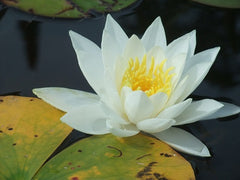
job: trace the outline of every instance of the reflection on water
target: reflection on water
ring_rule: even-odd
[[[100,15],[96,18],[81,20],[61,20],[42,18],[30,15],[11,9],[7,9],[1,6],[0,17],[0,52],[1,56],[0,65],[0,94],[4,94],[14,92],[21,92],[21,95],[28,96],[33,96],[30,89],[38,87],[53,86],[66,87],[88,91],[93,91],[82,74],[78,67],[77,60],[67,32],[71,29],[85,36],[100,45],[101,41],[101,36],[105,21],[105,15]],[[140,6],[117,13],[112,14],[126,31],[128,35],[135,33],[140,37],[146,28],[157,16],[161,16],[166,31],[168,42],[194,29],[197,29],[197,47],[196,52],[221,45],[221,50],[216,61],[205,79],[199,87],[194,93],[193,98],[197,100],[199,96],[205,96],[230,102],[240,105],[240,10],[218,9],[197,4],[190,1],[178,0],[144,0]],[[193,124],[182,126],[203,141],[209,148],[213,157],[209,158],[201,158],[184,155],[192,164],[196,171],[197,179],[220,179],[240,179],[238,170],[240,158],[240,145],[239,132],[240,120],[239,116],[233,116],[227,118],[216,120],[197,122]],[[73,133],[65,142],[64,147],[68,144],[85,135],[81,133]]]
[[[39,22],[33,21],[34,22],[19,21],[19,29],[20,29],[22,33],[22,37],[23,37],[25,43],[24,44],[27,56],[28,64],[30,68],[31,69],[35,69],[36,63],[37,63],[38,53],[38,46],[39,28]]]

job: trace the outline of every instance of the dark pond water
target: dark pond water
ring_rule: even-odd
[[[93,91],[83,76],[77,64],[77,60],[68,35],[70,29],[76,31],[100,45],[102,32],[105,21],[105,15],[82,20],[63,20],[47,18],[43,18],[26,14],[11,8],[7,8],[1,5],[0,6],[0,94],[17,94],[25,96],[33,96],[31,89],[38,87],[55,86],[66,87],[88,91]],[[197,47],[196,52],[217,46],[221,46],[221,50],[214,65],[205,79],[194,93],[193,97],[197,98],[203,96],[227,101],[235,104],[240,105],[240,11],[209,7],[182,0],[145,0],[139,5],[117,13],[113,13],[114,18],[116,19],[129,35],[134,33],[141,36],[146,28],[157,16],[161,16],[167,34],[168,42],[194,29],[197,29]],[[200,180],[216,179],[217,180],[236,180],[240,179],[240,175],[239,171],[240,165],[240,120],[239,116],[232,116],[232,117],[194,123],[183,127],[195,135],[208,146],[212,154],[212,158],[199,158],[182,154],[191,162],[195,170],[196,178]],[[85,136],[85,134],[74,132],[65,142],[62,148],[75,140]]]

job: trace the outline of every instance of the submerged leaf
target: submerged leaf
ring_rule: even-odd
[[[124,8],[127,7],[132,4],[138,0],[126,0],[122,1],[112,0],[91,0],[89,1],[81,0],[30,0],[0,0],[2,2],[6,4],[7,5],[20,9],[29,13],[30,13],[38,15],[54,17],[69,18],[78,18],[87,17],[91,15],[91,14],[95,14],[94,12],[100,13],[116,11]]]
[[[38,180],[62,180],[69,179],[67,180],[101,179],[112,179],[116,180],[129,179],[165,179],[191,180],[195,179],[193,171],[190,164],[176,152],[164,143],[156,139],[140,134],[135,136],[124,138],[120,138],[109,134],[110,135],[94,136],[82,140],[69,147],[49,161],[42,167],[38,173],[33,179]]]
[[[62,123],[59,119],[64,113],[54,108],[41,100],[36,98],[32,98],[13,96],[8,96],[4,97],[0,97],[0,179],[3,180],[7,179],[16,180],[22,179],[26,180],[30,180],[47,159],[60,144],[64,139],[72,130],[71,128]]]

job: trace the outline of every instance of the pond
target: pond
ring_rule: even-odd
[[[100,45],[102,32],[105,22],[106,16],[98,14],[93,18],[73,20],[45,18],[27,14],[11,8],[7,8],[1,4],[0,9],[0,52],[1,56],[0,65],[0,95],[13,94],[24,96],[34,96],[31,91],[33,88],[42,87],[66,87],[86,91],[93,92],[80,70],[77,63],[77,59],[68,34],[69,29],[75,31]],[[166,32],[168,43],[180,36],[195,29],[197,32],[197,45],[196,52],[218,46],[220,46],[221,50],[215,62],[206,78],[194,92],[192,96],[195,100],[201,97],[206,97],[233,103],[240,106],[240,11],[206,6],[189,1],[179,0],[146,0],[132,6],[129,8],[112,14],[115,19],[123,28],[129,36],[134,33],[141,37],[144,31],[157,16],[161,16]],[[240,179],[239,169],[240,153],[240,141],[239,137],[240,117],[236,115],[231,117],[193,123],[193,124],[181,126],[196,136],[209,147],[212,157],[208,158],[200,158],[188,155],[182,154],[192,165],[195,171],[196,179],[200,180],[213,179],[221,180],[229,179],[234,180]],[[78,139],[87,136],[83,133],[73,132],[63,144],[61,148],[65,147],[69,144]]]

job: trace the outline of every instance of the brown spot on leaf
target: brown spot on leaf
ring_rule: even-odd
[[[168,180],[168,179],[164,177],[164,176],[160,174],[155,172],[154,174],[153,172],[154,177],[158,180]]]
[[[72,165],[71,161],[70,163],[69,161],[68,165]]]
[[[3,133],[2,129],[1,131],[0,129],[0,133]]]
[[[34,101],[34,99],[30,99],[30,101]]]
[[[154,145],[156,143],[152,142],[151,141],[150,145]]]
[[[152,175],[152,165],[153,167],[156,163],[157,165],[157,162],[153,162],[149,163],[145,168],[144,166],[144,169],[138,172],[136,176],[138,178],[145,178],[143,177],[148,178],[153,178],[151,177]]]
[[[73,10],[75,8],[73,7],[69,7],[67,8],[66,8],[62,10],[55,14],[55,15],[59,15],[64,13],[70,10]]]
[[[38,137],[37,133],[35,136],[34,134],[34,137]]]
[[[112,156],[115,157],[121,157],[122,155],[122,151],[119,149],[115,147],[111,146],[106,146],[109,148],[117,150],[119,153],[119,155]]]
[[[75,168],[76,167],[71,167],[71,170],[74,170]]]
[[[174,156],[173,155],[165,153],[160,153],[160,156],[170,157]]]
[[[72,177],[71,180],[81,180],[77,177]]]
[[[80,150],[79,148],[78,152],[82,152],[81,148]]]
[[[4,101],[5,100],[0,99],[0,103]]]
[[[137,160],[141,159],[147,156],[150,156],[152,154],[147,154],[143,155],[135,159]]]
[[[32,9],[28,9],[28,12],[32,14],[34,14],[34,10],[31,8]],[[33,99],[29,100],[32,101],[32,100]]]
[[[14,146],[17,144],[15,143],[11,144]]]
[[[153,173],[154,176],[158,179],[162,176],[158,173]]]
[[[9,131],[13,130],[13,128],[8,128]]]

